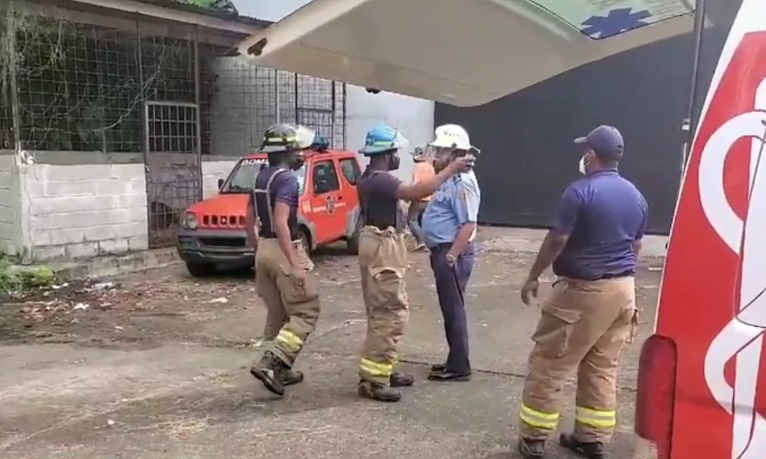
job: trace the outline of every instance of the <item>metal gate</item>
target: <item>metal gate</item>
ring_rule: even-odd
[[[148,235],[150,248],[166,247],[173,244],[175,227],[180,223],[184,210],[202,198],[201,171],[199,105],[183,102],[145,102],[145,153],[147,201],[149,213]]]

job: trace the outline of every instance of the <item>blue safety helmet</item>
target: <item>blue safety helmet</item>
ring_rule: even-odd
[[[383,125],[372,128],[367,134],[363,148],[359,150],[359,153],[366,156],[370,156],[400,149],[406,149],[408,144],[407,139],[396,129],[392,127]]]

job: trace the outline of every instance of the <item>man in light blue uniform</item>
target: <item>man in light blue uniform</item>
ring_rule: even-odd
[[[473,268],[475,254],[473,240],[475,236],[480,198],[480,189],[473,170],[465,173],[455,175],[440,186],[429,203],[423,216],[422,227],[424,241],[430,250],[430,262],[435,278],[439,302],[443,315],[445,332],[449,347],[449,354],[445,363],[432,365],[428,379],[438,381],[465,381],[470,379],[471,372],[465,304],[465,290]],[[438,127],[435,132],[435,140],[428,145],[434,156],[434,169],[438,173],[458,157],[479,152],[471,145],[467,132],[461,126],[450,124]]]

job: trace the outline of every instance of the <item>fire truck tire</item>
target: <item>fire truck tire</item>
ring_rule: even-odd
[[[205,277],[210,275],[215,272],[215,265],[210,263],[195,263],[187,262],[186,265],[188,271],[191,276],[196,277]]]
[[[308,229],[302,226],[300,229],[300,238],[299,240],[304,249],[306,254],[310,255],[312,251],[311,246],[311,237]]]
[[[357,255],[359,247],[359,239],[361,228],[358,224],[353,233],[347,239],[347,250],[350,255]]]

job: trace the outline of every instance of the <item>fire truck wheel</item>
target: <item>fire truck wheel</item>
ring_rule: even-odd
[[[306,255],[310,255],[312,251],[311,248],[310,236],[307,229],[302,227],[300,230],[300,238],[299,240],[301,245],[302,245]]]
[[[215,272],[215,265],[208,263],[193,263],[187,262],[186,265],[187,269],[191,276],[196,277],[203,277],[211,275]]]
[[[361,230],[361,226],[357,225],[355,229],[353,234],[347,238],[347,250],[350,255],[357,255],[359,247],[359,238]]]

